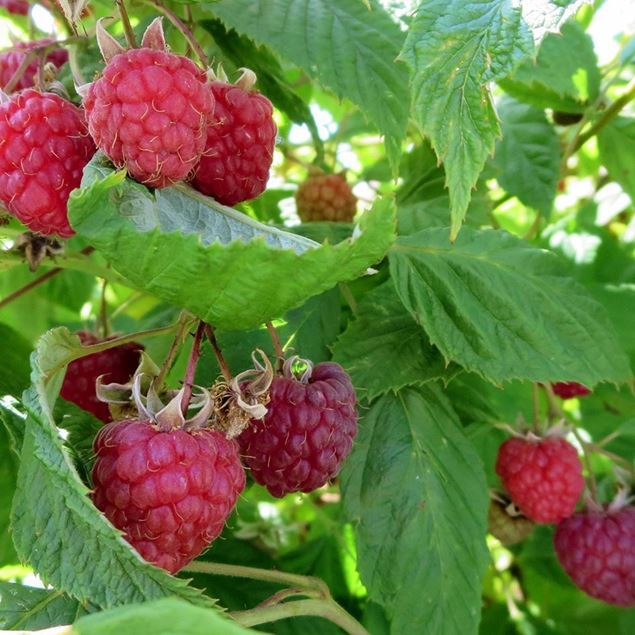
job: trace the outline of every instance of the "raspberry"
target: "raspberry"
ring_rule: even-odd
[[[144,347],[137,343],[129,343],[73,360],[68,366],[65,378],[60,392],[60,396],[92,414],[101,421],[109,422],[112,418],[107,404],[97,398],[95,388],[97,378],[103,375],[104,382],[119,383],[125,383],[132,377],[140,361],[140,352]],[[77,333],[83,345],[93,345],[107,340],[100,339],[91,333],[82,331]]]
[[[67,217],[67,202],[71,191],[80,185],[83,169],[96,150],[86,130],[83,111],[55,94],[38,92],[32,89],[26,89],[0,105],[0,200],[4,201],[9,211],[31,230],[45,235],[56,234],[62,237],[68,237],[74,234]]]
[[[217,431],[204,429],[191,433],[179,428],[168,432],[159,431],[149,420],[130,419],[108,424],[96,435],[93,447],[97,458],[92,471],[94,486],[93,501],[115,527],[124,532],[126,540],[148,561],[172,573],[176,572],[198,555],[219,535],[245,484],[245,475],[241,465],[236,443]]]
[[[357,199],[342,174],[316,174],[310,176],[301,184],[296,192],[295,197],[298,215],[302,221],[324,221],[351,222],[356,212]]]
[[[273,496],[281,497],[290,492],[300,491],[309,492],[321,486],[338,473],[341,465],[350,452],[357,429],[356,396],[351,380],[342,367],[334,363],[320,363],[313,368],[311,377],[305,383],[295,378],[275,377],[271,385],[268,412],[264,419],[252,420],[252,424],[240,434],[239,441],[244,459],[255,480],[266,487]]]
[[[186,179],[198,162],[205,147],[205,130],[207,121],[214,109],[214,101],[204,72],[187,58],[160,50],[141,48],[116,54],[109,61],[101,77],[91,84],[84,102],[87,113],[89,130],[97,145],[117,167],[125,167],[133,178],[149,186],[160,188]]]
[[[53,39],[44,39],[25,43],[16,43],[13,48],[0,54],[0,88],[5,87],[18,69],[30,50],[42,46],[52,43]],[[14,89],[17,91],[26,88],[34,87],[34,79],[38,69],[39,61],[36,57],[28,66],[20,79]],[[60,68],[68,61],[68,54],[65,50],[60,48],[49,53],[46,58],[46,61],[52,63],[55,67]]]
[[[616,511],[586,511],[577,513],[559,524],[554,536],[554,545],[559,561],[576,586],[592,597],[602,600],[607,603],[625,607],[635,606],[635,507],[625,507]]]
[[[207,127],[207,141],[204,153],[192,183],[197,190],[216,199],[220,203],[231,206],[243,201],[255,198],[265,190],[272,162],[277,128],[272,116],[272,103],[261,94],[243,89],[243,84],[239,79],[237,86],[216,80],[211,84],[216,104],[215,112]]]
[[[27,15],[29,8],[29,3],[25,0],[0,0],[0,8],[3,8],[9,13],[20,15]]]
[[[551,385],[554,393],[563,399],[570,399],[570,398],[586,396],[591,394],[591,390],[579,383],[575,382],[558,382]]]
[[[488,517],[488,531],[504,545],[512,545],[522,541],[534,531],[534,523],[523,515],[511,515],[506,511],[506,506],[493,499],[490,503]]]
[[[532,439],[510,438],[499,447],[496,468],[496,472],[513,501],[526,516],[537,523],[556,523],[572,514],[584,486],[581,463],[575,448],[564,439],[557,437],[549,437],[542,439]]]

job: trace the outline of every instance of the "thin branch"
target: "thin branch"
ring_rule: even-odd
[[[628,84],[625,90],[604,112],[600,118],[583,133],[578,134],[566,150],[564,159],[566,159],[577,151],[590,139],[599,133],[612,119],[618,115],[629,102],[635,98],[635,77]]]
[[[196,368],[200,357],[200,348],[202,337],[206,327],[205,322],[199,321],[191,351],[184,379],[184,391],[181,402],[181,408],[184,415],[187,415],[187,412],[191,398]]]
[[[225,360],[215,335],[214,328],[208,324],[205,328],[205,333],[209,340],[223,376],[228,383],[232,380],[233,376]]]
[[[106,297],[106,293],[108,282],[106,279],[102,279],[102,283],[100,299],[100,318],[103,338],[106,339],[109,335],[108,312],[108,306]]]
[[[208,59],[200,44],[197,40],[192,32],[184,22],[171,10],[165,6],[158,0],[144,0],[149,4],[165,15],[168,19],[183,35],[192,49],[196,54],[203,68],[206,68],[210,65]]]
[[[176,327],[176,332],[167,354],[161,366],[159,373],[154,382],[157,391],[160,392],[165,382],[166,377],[174,362],[181,346],[184,341],[190,325],[194,318],[184,310],[179,316]]]
[[[0,309],[1,309],[20,297],[63,271],[64,269],[59,267],[55,267],[12,293],[0,301]],[[87,255],[94,251],[94,248],[90,247],[85,247],[80,253],[83,255]]]
[[[129,19],[127,12],[125,8],[124,0],[116,0],[118,10],[121,20],[123,24],[125,36],[127,42],[130,48],[137,48],[136,38]]]
[[[189,572],[251,579],[275,583],[292,587],[311,590],[320,592],[323,597],[330,597],[330,592],[326,584],[318,578],[269,569],[263,569],[238,565],[199,561],[193,561],[183,571]]]
[[[365,628],[338,604],[332,600],[309,599],[295,601],[271,606],[230,613],[231,617],[241,625],[249,627],[293,617],[304,616],[315,616],[327,619],[341,628],[350,635],[369,635]]]
[[[269,321],[265,323],[271,339],[277,359],[277,363],[278,371],[281,371],[284,363],[285,356],[282,344],[279,335],[272,322]]]

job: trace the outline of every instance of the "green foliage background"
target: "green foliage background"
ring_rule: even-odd
[[[547,416],[541,387],[536,412],[532,405],[532,382],[578,381],[594,389],[590,397],[563,403],[566,416],[589,442],[604,444],[614,458],[595,453],[590,460],[603,501],[616,492],[615,462],[633,478],[635,448],[635,399],[633,391],[635,284],[635,112],[629,102],[635,93],[635,39],[618,25],[602,36],[619,44],[615,59],[600,64],[588,30],[605,3],[576,0],[421,0],[220,0],[205,2],[166,1],[160,4],[189,21],[207,56],[234,77],[243,65],[257,71],[260,90],[274,102],[279,133],[271,186],[261,197],[230,210],[182,185],[153,192],[126,178],[99,153],[86,168],[82,185],[68,204],[76,234],[60,255],[32,274],[11,245],[23,229],[15,220],[0,227],[0,296],[4,298],[54,266],[64,271],[1,308],[0,425],[0,628],[32,630],[70,623],[80,635],[147,632],[248,633],[222,613],[249,610],[280,588],[267,582],[200,574],[171,576],[143,562],[87,499],[90,445],[99,422],[57,398],[66,364],[83,353],[73,330],[98,327],[103,293],[113,329],[126,334],[171,325],[182,308],[214,324],[233,373],[247,368],[254,347],[274,354],[263,321],[273,320],[286,347],[317,362],[334,358],[350,372],[360,399],[359,436],[338,481],[318,492],[276,500],[255,484],[249,484],[225,530],[201,560],[321,577],[335,599],[373,635],[526,635],[629,634],[635,632],[635,609],[616,609],[582,595],[559,568],[551,545],[552,527],[539,527],[524,543],[507,549],[487,533],[488,488],[498,486],[493,467],[504,424]],[[313,161],[334,171],[344,168],[361,201],[356,224],[299,223],[291,197]],[[102,66],[94,35],[95,19],[112,14],[114,3],[95,0],[68,50],[88,81]],[[328,635],[342,631],[318,617],[300,617],[254,627],[273,633]],[[0,38],[27,38],[33,23],[0,10]],[[126,2],[137,36],[158,13],[152,2]],[[171,344],[171,332],[142,340],[151,356],[160,362]],[[197,383],[211,385],[220,370],[207,349],[198,368]],[[187,53],[183,36],[166,21],[166,34],[174,52]],[[175,386],[182,377],[188,351],[184,349],[169,377]],[[582,116],[570,127],[555,124],[554,111]],[[60,40],[71,35],[58,10],[53,8]],[[68,69],[60,77],[78,102]],[[47,588],[24,586],[36,573]],[[123,41],[120,21],[107,28]]]

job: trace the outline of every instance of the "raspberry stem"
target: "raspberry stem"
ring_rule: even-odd
[[[306,599],[249,610],[230,613],[234,620],[244,626],[249,627],[293,617],[304,616],[315,616],[327,619],[335,624],[351,635],[368,635],[368,631],[354,618],[332,599]]]
[[[277,371],[281,373],[284,364],[285,356],[283,348],[279,335],[272,322],[269,321],[265,323],[271,339],[277,359]]]
[[[215,335],[214,328],[208,324],[205,327],[205,333],[211,344],[215,356],[219,365],[222,374],[228,384],[230,383],[233,378],[232,374],[225,360]]]
[[[205,69],[210,65],[206,55],[198,41],[191,30],[188,27],[175,13],[165,6],[158,0],[144,0],[149,4],[165,15],[170,22],[180,31],[198,58],[203,68]]]
[[[63,271],[64,269],[60,267],[56,267],[43,274],[22,287],[18,289],[0,301],[0,309],[1,309],[31,290]],[[94,251],[94,247],[85,247],[80,253],[84,255],[87,255]]]
[[[137,46],[135,35],[133,30],[125,7],[124,0],[116,0],[118,11],[124,28],[124,32],[126,40],[130,48],[136,48]]]
[[[248,627],[296,616],[317,616],[330,620],[351,635],[368,635],[367,631],[354,618],[332,599],[328,586],[319,578],[266,569],[219,563],[195,561],[187,565],[182,571],[205,574],[246,578],[288,585],[290,587],[275,594],[256,608],[243,611],[234,612],[230,614],[238,623]],[[297,594],[311,595],[314,599],[301,600],[284,603],[279,603],[284,599]]]
[[[102,284],[100,298],[100,321],[101,323],[102,337],[107,340],[109,334],[108,311],[108,305],[106,297],[106,293],[108,282],[106,279],[102,279]]]
[[[186,417],[192,395],[192,391],[197,364],[200,357],[200,348],[202,337],[206,327],[205,322],[199,321],[195,335],[188,363],[184,380],[184,390],[181,402],[181,410]]]
[[[188,564],[184,571],[189,572],[232,577],[246,578],[285,585],[306,590],[319,592],[321,597],[330,597],[330,592],[326,584],[319,578],[290,573],[282,571],[212,562],[195,561]]]
[[[167,354],[162,364],[158,374],[154,382],[157,392],[160,393],[164,385],[166,377],[173,364],[176,357],[184,341],[193,319],[186,311],[182,311],[177,321],[176,332]]]

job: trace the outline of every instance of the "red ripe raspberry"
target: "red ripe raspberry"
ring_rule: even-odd
[[[616,511],[586,511],[577,513],[559,524],[554,536],[554,544],[558,559],[577,587],[589,595],[608,603],[626,607],[635,606],[635,507],[626,507]]]
[[[172,573],[176,572],[197,556],[219,535],[245,484],[245,475],[241,465],[236,443],[217,431],[205,429],[190,433],[182,429],[165,432],[160,431],[147,420],[132,419],[108,424],[100,430],[94,441],[94,450],[97,457],[93,470],[93,501],[113,525],[125,533],[126,540],[148,561]]]
[[[526,516],[537,523],[557,523],[572,514],[584,486],[581,463],[575,448],[564,439],[557,437],[549,437],[535,440],[516,438],[507,439],[499,448],[496,466],[496,472],[513,501]]]
[[[145,347],[137,343],[129,343],[86,356],[73,361],[68,366],[65,378],[60,392],[60,396],[92,414],[101,421],[108,422],[112,419],[107,404],[97,398],[95,389],[97,378],[104,375],[103,379],[104,383],[125,383],[131,378],[140,362],[140,352]],[[83,345],[91,345],[105,341],[88,332],[77,332]]]
[[[301,184],[296,192],[295,197],[298,215],[302,221],[324,221],[351,222],[356,212],[357,199],[342,174],[317,174],[310,176]]]
[[[253,420],[251,425],[240,434],[239,441],[244,459],[255,480],[266,487],[273,496],[281,497],[290,492],[300,491],[309,492],[321,486],[338,473],[341,465],[350,452],[357,429],[356,396],[349,375],[336,363],[320,363],[314,367],[310,378],[306,384],[294,378],[275,377],[271,385],[267,416],[261,420]]]
[[[217,107],[207,127],[207,141],[204,153],[192,183],[197,190],[216,199],[220,203],[231,206],[243,201],[255,198],[265,190],[272,162],[277,128],[272,116],[272,103],[261,94],[244,89],[238,86],[215,80],[211,85]]]
[[[554,393],[563,399],[570,399],[570,398],[586,396],[591,394],[591,390],[579,383],[575,382],[558,382],[552,384],[552,389]]]
[[[20,15],[27,15],[29,8],[29,3],[25,0],[0,0],[0,7],[4,8],[8,13]]]
[[[205,132],[207,121],[214,109],[214,102],[205,73],[186,57],[158,50],[142,48],[119,53],[111,58],[101,77],[91,84],[84,102],[87,113],[89,130],[97,145],[117,167],[125,167],[133,178],[149,186],[160,188],[185,179],[192,173],[205,147]]]
[[[31,42],[15,44],[13,48],[0,54],[0,88],[3,88],[10,80],[18,69],[30,50],[43,45],[49,44],[54,41],[50,39],[43,39]],[[14,89],[16,91],[26,88],[34,87],[34,79],[38,69],[39,60],[36,57],[28,66],[20,79]],[[48,54],[46,60],[54,65],[59,69],[68,61],[68,54],[66,50],[60,48],[53,51]]]
[[[86,128],[83,111],[55,94],[38,92],[32,89],[28,89],[14,95],[9,101],[0,104],[0,198],[6,205],[8,210],[33,231],[44,235],[56,234],[62,237],[70,237],[74,233],[68,222],[67,203],[71,191],[80,185],[83,169],[96,150]]]

